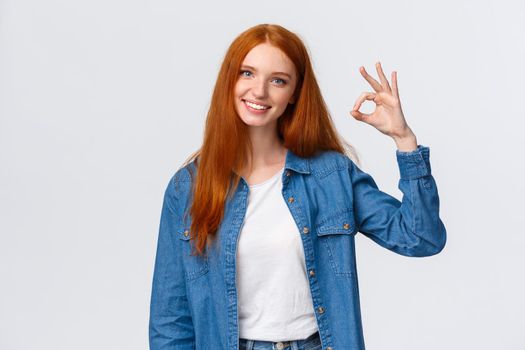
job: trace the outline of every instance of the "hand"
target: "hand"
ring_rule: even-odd
[[[384,134],[390,136],[396,140],[404,140],[408,138],[415,138],[415,136],[407,124],[402,111],[399,96],[397,82],[397,72],[392,71],[392,89],[383,72],[380,62],[376,62],[376,67],[381,83],[378,82],[367,73],[364,67],[360,67],[360,71],[363,76],[370,84],[376,92],[363,92],[357,100],[350,114],[356,119],[371,125]],[[359,109],[365,100],[371,100],[376,104],[376,108],[372,114],[365,114],[360,112]]]

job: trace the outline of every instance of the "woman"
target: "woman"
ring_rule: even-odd
[[[150,349],[318,349],[335,350],[364,349],[355,254],[354,235],[359,231],[385,248],[406,256],[430,256],[440,252],[446,243],[446,230],[439,216],[439,199],[429,160],[429,148],[418,144],[402,113],[395,71],[390,85],[378,62],[379,83],[361,67],[361,73],[375,91],[361,94],[350,113],[355,119],[370,124],[395,141],[400,175],[399,188],[404,194],[402,202],[379,190],[371,176],[361,170],[345,152],[344,142],[336,132],[316,82],[306,48],[297,35],[278,25],[261,24],[239,34],[228,49],[217,80],[206,122],[203,144],[172,177],[165,191],[156,256],[150,311]],[[371,100],[377,105],[373,114],[362,114],[359,109],[364,100]]]

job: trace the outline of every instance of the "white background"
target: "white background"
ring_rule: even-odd
[[[432,170],[440,195],[440,213],[448,232],[447,246],[438,256],[410,259],[386,250],[360,234],[357,241],[359,279],[365,341],[368,350],[525,349],[524,212],[524,116],[525,6],[522,1],[331,1],[196,2],[117,0],[68,1],[0,0],[0,348],[8,350],[37,349],[147,349],[149,302],[162,197],[167,182],[188,155],[200,146],[205,118],[219,66],[229,44],[241,31],[260,23],[278,23],[299,34],[309,48],[320,86],[340,134],[358,149],[364,170],[370,173],[383,190],[401,199],[394,141],[368,125],[355,120],[348,114],[361,91],[372,91],[357,69],[362,65],[377,78],[374,63],[380,60],[389,79],[393,69],[398,72],[400,96],[406,119],[422,145],[430,146]]]

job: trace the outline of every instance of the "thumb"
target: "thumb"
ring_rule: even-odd
[[[371,114],[368,114],[362,113],[357,110],[352,110],[350,113],[356,120],[368,123],[368,122],[370,115]]]

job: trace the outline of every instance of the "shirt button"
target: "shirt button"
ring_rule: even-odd
[[[305,234],[309,233],[309,231],[308,227],[304,226],[306,227],[303,227],[303,233]]]
[[[319,313],[322,314],[326,311],[325,310],[323,307],[319,307],[318,310]]]
[[[291,203],[294,202],[294,197],[289,197],[288,201]]]
[[[283,343],[282,342],[278,342],[277,341],[276,346],[278,350],[282,350],[284,347]]]
[[[314,270],[310,270],[309,274],[311,275],[309,276],[315,276],[315,271]]]
[[[333,348],[331,347],[327,347],[326,350],[333,350]]]
[[[350,225],[347,223],[345,223],[344,222],[343,227],[345,230],[349,229]]]
[[[184,236],[188,237],[187,236],[189,235],[189,231],[187,230],[184,231]]]
[[[291,172],[290,171],[286,171],[286,176],[291,176]]]

